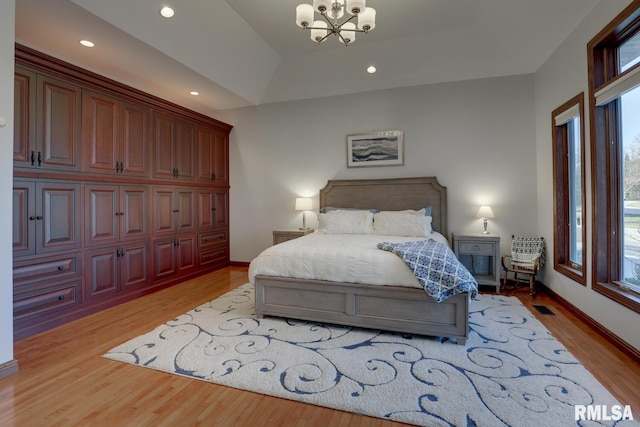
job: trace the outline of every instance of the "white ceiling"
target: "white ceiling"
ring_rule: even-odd
[[[302,0],[16,0],[16,42],[25,45],[205,114],[215,116],[215,111],[261,104],[407,86],[535,72],[597,3],[604,0],[368,0],[367,5],[377,9],[376,28],[368,34],[358,34],[354,43],[346,48],[333,37],[320,45],[311,41],[308,32],[295,25],[295,8]],[[162,18],[158,11],[166,3],[177,11],[172,19]],[[78,44],[80,39],[91,39],[97,46],[89,49]],[[365,70],[372,63],[379,69],[375,75],[367,74]],[[188,94],[192,89],[201,92],[197,98]]]

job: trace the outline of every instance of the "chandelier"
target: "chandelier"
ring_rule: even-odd
[[[296,7],[296,23],[299,27],[310,30],[310,36],[313,41],[320,43],[324,41],[331,35],[336,35],[341,43],[348,45],[355,41],[356,32],[361,32],[366,33],[375,28],[375,19],[376,13],[375,9],[366,6],[366,0],[313,0],[313,6],[309,4],[301,4]],[[314,20],[315,12],[318,12],[324,20]],[[345,11],[351,16],[341,22],[339,20],[344,17]],[[357,19],[357,25],[353,21]]]

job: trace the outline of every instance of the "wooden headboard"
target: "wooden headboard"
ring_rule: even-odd
[[[325,207],[332,207],[389,210],[419,209],[432,206],[432,227],[448,239],[447,216],[447,188],[439,184],[436,177],[420,177],[416,178],[374,179],[352,180],[329,180],[326,186],[320,190],[319,204],[321,209]]]

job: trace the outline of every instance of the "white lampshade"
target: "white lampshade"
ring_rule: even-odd
[[[312,6],[308,4],[301,4],[296,7],[296,24],[300,27],[304,28],[305,26],[309,26],[313,22],[314,14],[314,10]]]
[[[369,31],[375,29],[375,25],[376,11],[372,8],[368,7],[358,15],[358,28],[365,31]]]
[[[366,0],[348,0],[347,3],[347,10],[350,14],[354,15],[363,11],[366,9]]]
[[[312,210],[312,198],[306,198],[302,197],[304,198],[296,198],[295,203],[295,210],[298,211],[307,211]]]
[[[495,218],[495,216],[490,206],[484,205],[482,207],[481,205],[476,215],[477,218]]]
[[[331,6],[332,0],[313,0],[313,9],[319,12],[321,12],[322,8],[325,12],[329,12],[331,10]]]
[[[310,32],[310,38],[314,41],[320,43],[323,39],[328,33],[327,27],[327,23],[324,21],[317,20],[313,22],[313,27],[318,27],[323,28],[325,29],[312,29]]]
[[[346,44],[349,44],[355,41],[356,35],[355,31],[349,31],[357,29],[355,24],[351,22],[347,22],[341,27],[342,31],[340,32],[341,38],[339,36],[339,41],[344,44],[346,40]],[[342,37],[343,39],[344,37],[345,41],[343,41]]]

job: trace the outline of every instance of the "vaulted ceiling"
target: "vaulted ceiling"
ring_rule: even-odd
[[[367,5],[377,9],[376,28],[367,34],[358,34],[354,43],[346,48],[333,37],[319,45],[311,41],[308,32],[295,25],[295,6],[305,0],[16,0],[16,42],[208,115],[224,109],[390,88],[499,76],[534,73],[590,11],[600,0],[368,0]],[[164,4],[175,8],[175,16],[166,20],[158,12]],[[85,48],[78,43],[82,38],[95,42],[94,48]],[[366,72],[368,65],[375,65],[378,71],[373,75]],[[201,94],[193,97],[189,92],[196,90]]]

